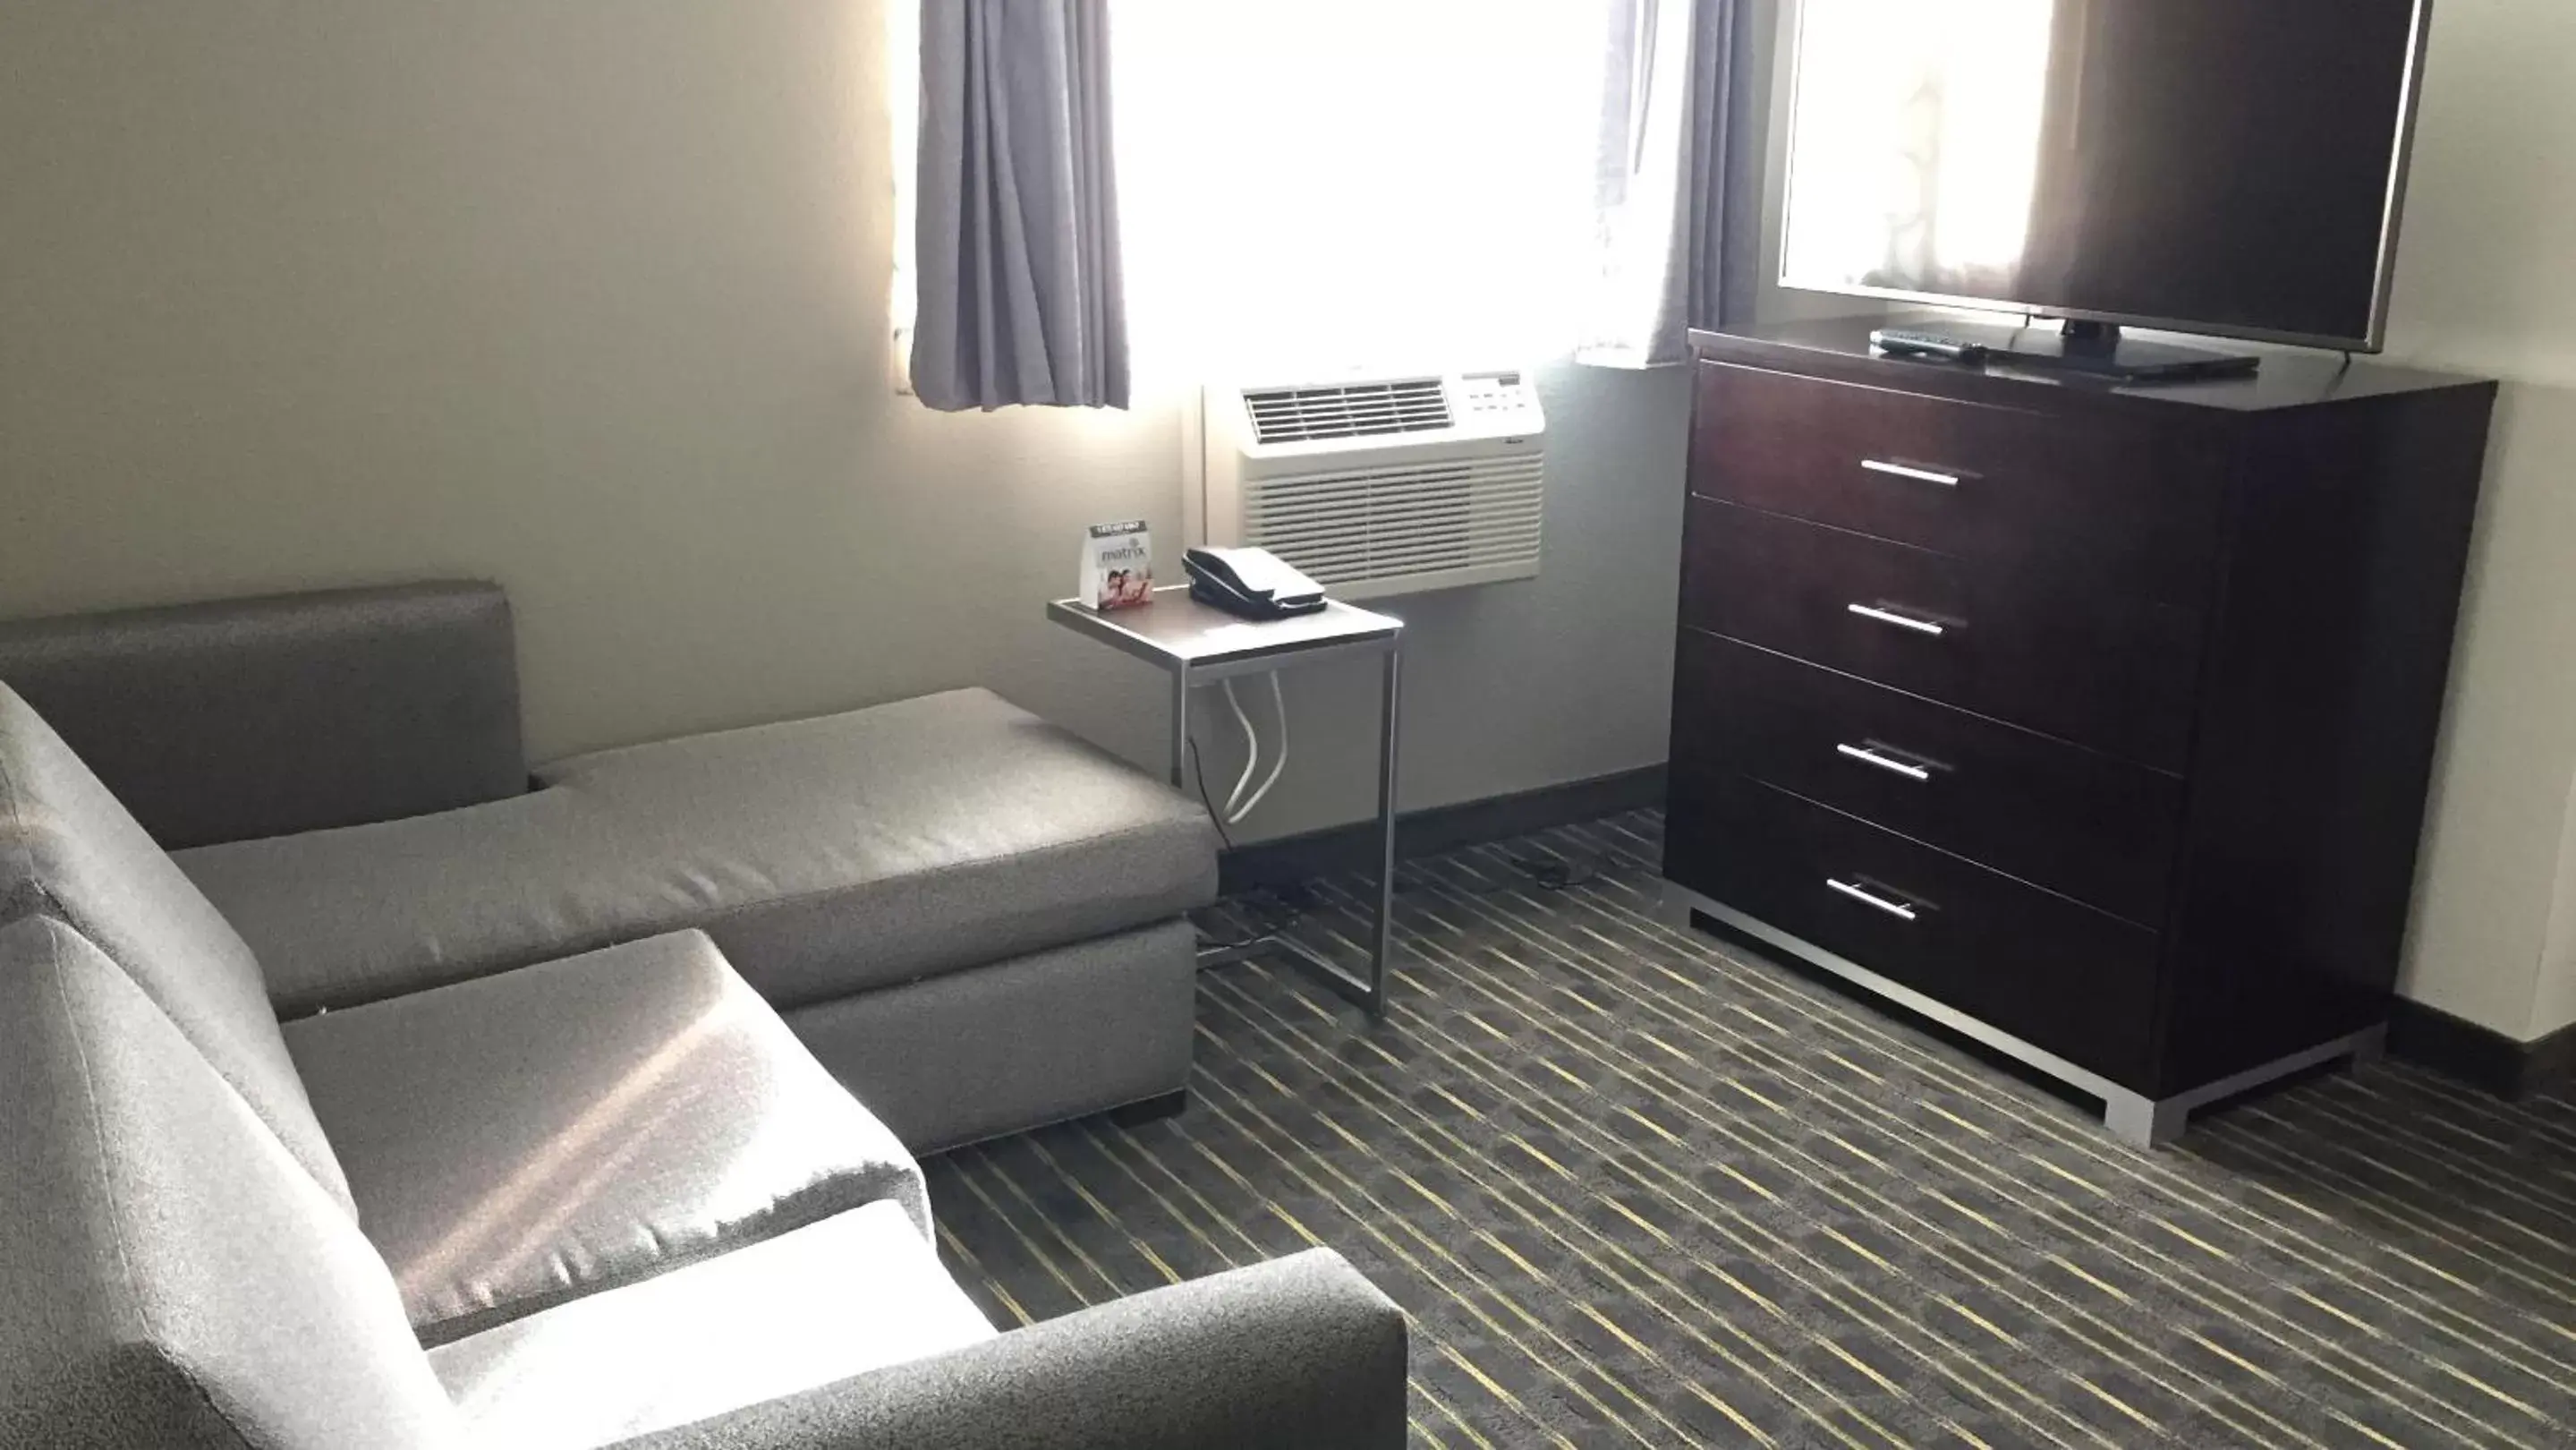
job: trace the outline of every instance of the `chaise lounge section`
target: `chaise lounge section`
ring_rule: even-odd
[[[1196,938],[1183,913],[1214,898],[1217,839],[1202,810],[1167,787],[983,689],[960,690],[833,715],[581,755],[529,771],[521,759],[513,634],[507,597],[489,583],[433,582],[0,624],[0,673],[87,758],[257,953],[277,1012],[289,1022],[675,930],[702,929],[822,1063],[918,1153],[1107,1109],[1172,1101],[1185,1088],[1192,1037]]]

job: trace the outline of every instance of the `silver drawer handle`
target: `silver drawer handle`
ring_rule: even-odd
[[[1918,913],[1913,905],[1881,896],[1859,885],[1838,879],[1828,878],[1825,885],[1839,893],[1905,921],[1916,921]]]
[[[1945,627],[1940,624],[1894,612],[1884,608],[1853,602],[1846,607],[1852,614],[1927,635],[1937,637],[1946,633]]]
[[[1889,461],[1865,457],[1861,462],[1861,468],[1870,471],[1945,486],[1957,486],[1961,481],[1961,475]]]
[[[1867,747],[1843,743],[1836,746],[1836,750],[1841,755],[1917,781],[1928,782],[1932,773],[1925,767],[1896,759]]]

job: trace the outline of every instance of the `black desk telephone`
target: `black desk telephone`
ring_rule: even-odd
[[[1322,587],[1264,549],[1244,547],[1232,548],[1197,547],[1186,550],[1183,561],[1193,599],[1248,619],[1271,619],[1321,611],[1326,603]]]

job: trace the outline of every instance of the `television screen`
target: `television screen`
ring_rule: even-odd
[[[1791,287],[1986,305],[2064,317],[2356,348],[2378,347],[2426,0],[1803,0],[1797,19],[1781,280]]]

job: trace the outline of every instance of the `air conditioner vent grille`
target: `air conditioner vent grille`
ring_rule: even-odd
[[[1452,427],[1453,421],[1442,380],[1435,376],[1374,382],[1247,391],[1243,395],[1257,443],[1270,444],[1431,431]]]
[[[1247,486],[1244,501],[1244,542],[1269,549],[1328,588],[1465,570],[1536,566],[1542,538],[1544,462],[1538,454],[1519,455],[1273,477]]]

